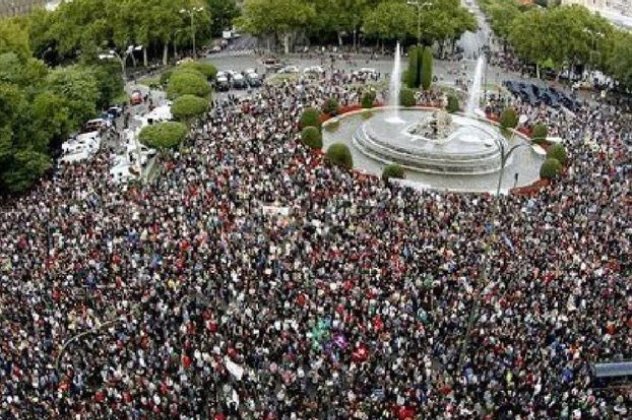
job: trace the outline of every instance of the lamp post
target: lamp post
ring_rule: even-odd
[[[406,2],[408,5],[415,6],[417,9],[417,41],[418,45],[421,45],[421,12],[422,8],[426,8],[432,6],[432,2],[427,2],[421,3],[420,0],[410,0]]]
[[[183,31],[185,29],[181,28],[175,31],[173,37],[173,43],[174,57],[176,61],[178,60],[177,47],[177,35]]]
[[[493,136],[493,140],[497,147],[500,153],[501,166],[500,168],[498,181],[496,193],[497,197],[500,193],[501,185],[505,166],[508,160],[516,149],[523,147],[528,147],[528,144],[519,144],[513,146],[507,150],[505,147],[505,143],[499,138]],[[519,125],[524,124],[528,118],[524,115],[519,116]],[[512,135],[510,138],[510,142],[515,138],[516,130],[514,127]],[[517,183],[517,177],[516,180]]]
[[[196,13],[204,11],[204,7],[194,7],[189,9],[180,9],[180,13],[184,15],[188,15],[190,18],[190,24],[192,40],[193,56],[195,58],[197,58],[196,48],[195,31],[194,17]]]
[[[133,56],[134,51],[141,51],[144,47],[141,45],[135,46],[130,44],[122,55],[118,53],[114,50],[110,50],[106,53],[99,54],[98,57],[101,60],[113,59],[114,58],[118,60],[121,66],[123,82],[127,84],[126,63],[129,56]]]

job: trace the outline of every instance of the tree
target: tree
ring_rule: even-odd
[[[382,178],[386,183],[390,178],[403,179],[405,176],[404,169],[400,165],[396,164],[390,164],[385,166],[382,173]]]
[[[233,20],[238,17],[240,13],[235,0],[206,0],[207,5],[212,17],[211,20],[211,32],[212,36],[217,37],[221,36],[223,30],[231,28]]]
[[[314,7],[305,0],[245,0],[242,10],[242,15],[235,20],[236,25],[243,30],[257,36],[273,36],[275,39],[282,38],[286,54],[290,52],[290,38],[296,31],[304,27],[314,19],[315,15]]]
[[[321,149],[323,145],[322,140],[322,136],[319,129],[317,127],[309,126],[302,129],[301,135],[301,139],[303,143],[313,149]]]
[[[122,79],[121,70],[120,66],[111,61],[98,64],[89,68],[92,71],[96,81],[99,94],[97,102],[97,107],[100,109],[105,109],[113,104],[115,98],[121,96],[124,92],[124,87]]]
[[[326,160],[331,164],[350,170],[353,166],[353,161],[351,153],[349,149],[345,144],[339,143],[333,143],[328,149],[326,153]]]
[[[557,160],[560,164],[564,165],[566,163],[567,159],[567,153],[564,147],[560,144],[554,144],[548,149],[547,154],[547,158],[551,158]]]
[[[162,122],[156,124],[150,125],[143,128],[139,134],[139,140],[144,144],[150,147],[163,150],[173,148],[181,144],[186,137],[187,133],[187,128],[184,124],[177,122]]]
[[[99,86],[92,70],[86,67],[74,65],[75,66],[57,68],[50,72],[46,79],[48,90],[59,97],[63,98],[72,117],[71,124],[71,129],[78,129],[82,124],[96,115],[96,105],[100,97]]]
[[[393,0],[380,3],[376,8],[369,9],[364,18],[364,22],[363,29],[366,35],[374,37],[382,41],[403,40],[410,34],[414,19],[410,7],[404,3]]]
[[[409,48],[408,59],[408,68],[406,72],[405,79],[407,86],[411,89],[415,89],[419,87],[421,83],[422,59],[421,48],[417,46],[413,46]]]
[[[612,45],[609,53],[607,57],[607,69],[618,82],[629,88],[632,88],[632,33],[625,31],[616,31],[611,38]]]
[[[367,0],[309,0],[314,6],[316,16],[310,29],[317,39],[321,40],[325,39],[329,40],[331,36],[336,36],[339,46],[343,46],[343,39],[344,35],[353,34],[353,46],[355,47],[357,38],[356,34],[362,23],[362,18],[367,7]]]
[[[416,100],[414,95],[414,91],[410,90],[412,89],[403,88],[400,92],[400,105],[406,107],[411,107],[416,105]]]
[[[547,158],[541,166],[540,171],[540,177],[544,179],[553,179],[558,176],[562,169],[562,164],[557,160],[553,158]]]
[[[31,51],[28,32],[15,22],[10,20],[4,19],[0,25],[0,54],[9,53],[14,53],[21,59],[25,59],[31,56]]]
[[[209,103],[208,100],[188,94],[180,96],[173,101],[171,109],[172,114],[175,119],[184,122],[188,122],[196,118],[203,116],[207,111],[209,107]]]
[[[311,126],[316,127],[320,129],[321,125],[320,116],[320,112],[314,108],[309,107],[304,109],[299,120],[299,125],[300,129]]]
[[[167,90],[167,95],[170,99],[174,99],[180,96],[188,94],[206,98],[208,98],[211,92],[211,87],[203,76],[199,73],[186,70],[186,71],[174,71],[169,79]]]
[[[430,88],[432,81],[432,77],[433,59],[432,52],[429,47],[425,47],[423,51],[422,59],[421,72],[421,85],[424,90],[428,90]]]
[[[459,111],[460,107],[458,98],[454,94],[450,94],[447,98],[447,105],[446,110],[450,113],[454,113]]]
[[[337,115],[340,109],[340,107],[338,101],[334,98],[328,98],[323,105],[323,110],[322,108],[323,113],[331,115]]]

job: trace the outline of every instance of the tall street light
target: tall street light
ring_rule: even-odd
[[[410,0],[406,2],[408,5],[415,6],[417,9],[417,41],[418,45],[421,45],[421,12],[422,8],[426,8],[430,7],[434,3],[430,2],[420,2],[420,0]]]
[[[504,173],[505,166],[514,151],[519,148],[524,147],[529,147],[529,144],[523,143],[513,146],[507,150],[505,143],[501,139],[497,137],[493,137],[493,141],[494,141],[500,153],[501,166],[500,168],[498,181],[496,193],[497,197],[500,193],[501,185]],[[521,115],[519,119],[519,124],[521,125],[525,123],[528,117]],[[514,127],[512,136],[510,138],[510,143],[515,137],[516,133],[516,129]]]
[[[131,56],[133,57],[133,53],[136,51],[141,51],[144,47],[141,45],[133,46],[135,45],[129,45],[123,54],[119,54],[114,50],[110,50],[106,53],[99,54],[98,57],[101,60],[113,59],[117,59],[121,66],[123,82],[127,84],[126,64],[128,57]]]
[[[195,28],[194,19],[195,13],[203,12],[205,8],[201,7],[194,7],[189,9],[180,9],[180,13],[184,15],[188,15],[190,18],[190,24],[192,40],[193,53],[193,57],[197,59],[196,47],[195,32]]]

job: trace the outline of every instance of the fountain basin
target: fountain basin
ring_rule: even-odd
[[[400,123],[388,121],[391,114],[388,109],[374,110],[374,116],[359,126],[353,136],[354,145],[363,153],[372,158],[385,163],[395,162],[408,169],[424,173],[457,175],[468,174],[487,174],[500,171],[500,151],[496,142],[501,142],[507,147],[506,140],[493,125],[475,118],[458,115],[445,116],[434,110],[401,108],[399,112]]]

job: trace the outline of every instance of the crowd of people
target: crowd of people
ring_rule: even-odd
[[[0,375],[2,418],[262,418],[266,419],[561,418],[628,418],[632,413],[631,388],[602,389],[593,385],[590,363],[632,359],[631,205],[630,118],[594,104],[571,116],[543,111],[551,129],[565,140],[570,160],[564,177],[534,197],[419,191],[332,166],[299,142],[297,122],[302,110],[334,97],[343,105],[358,102],[361,87],[348,85],[344,77],[329,77],[316,83],[267,85],[245,98],[220,101],[192,131],[186,146],[160,157],[161,174],[153,183],[117,186],[108,177],[106,157],[99,155],[91,162],[63,166],[29,194],[4,204],[0,224]]]

